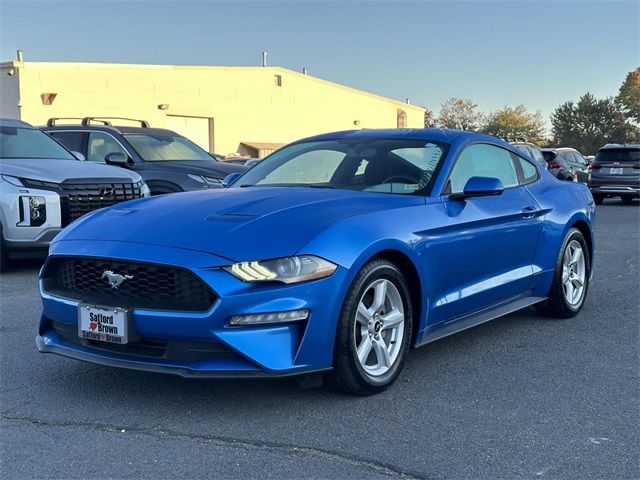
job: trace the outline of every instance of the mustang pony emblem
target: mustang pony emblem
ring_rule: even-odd
[[[125,280],[129,280],[134,277],[131,275],[125,275],[115,274],[109,270],[105,270],[103,273],[101,278],[107,278],[112,289],[117,289]]]

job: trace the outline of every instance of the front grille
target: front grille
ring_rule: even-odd
[[[26,179],[20,179],[26,187],[56,191],[61,196],[61,203],[63,226],[77,219],[83,215],[97,209],[114,205],[121,202],[142,197],[141,189],[143,182],[131,183],[112,182],[98,183],[70,183],[64,182],[59,184],[48,182]]]
[[[215,303],[216,296],[201,279],[188,270],[164,265],[79,257],[60,257],[51,259],[47,265],[43,277],[45,291],[52,294],[86,302],[110,306],[133,307],[177,311],[206,311]],[[111,271],[114,275],[130,276],[116,288],[111,288],[106,271]]]

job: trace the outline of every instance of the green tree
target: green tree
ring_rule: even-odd
[[[640,66],[638,68],[628,73],[625,79],[619,90],[618,96],[616,98],[616,102],[622,107],[623,111],[637,123],[640,123]]]
[[[426,128],[430,128],[435,126],[435,118],[433,112],[429,109],[425,107],[424,120],[424,127]]]
[[[477,106],[472,100],[453,97],[447,100],[441,105],[441,109],[438,117],[436,121],[437,125],[444,128],[448,128],[473,131],[478,129],[484,116],[477,110]]]
[[[536,143],[542,142],[544,139],[545,128],[543,118],[541,112],[528,113],[525,105],[519,105],[515,107],[506,106],[493,112],[488,115],[482,127],[482,132],[512,141],[522,139]]]
[[[618,103],[612,98],[598,100],[591,93],[586,93],[577,102],[569,101],[559,106],[551,116],[551,122],[553,126],[553,141],[554,145],[573,147],[585,154],[595,154],[600,147],[607,143],[619,143],[635,141],[639,138],[639,129],[631,124]]]

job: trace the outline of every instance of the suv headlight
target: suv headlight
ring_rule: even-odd
[[[29,196],[25,195],[19,197],[19,207],[20,221],[16,226],[23,227],[37,227],[43,225],[46,220],[46,208],[45,197],[41,196]]]
[[[210,185],[222,186],[222,180],[217,178],[192,174],[187,174],[188,177],[197,182],[205,184]]]
[[[307,255],[296,256],[264,261],[241,262],[223,268],[240,280],[247,282],[261,282],[270,281],[281,282],[289,284],[328,277],[333,274],[338,266],[324,259],[315,256]]]
[[[2,180],[3,180],[15,186],[21,187],[25,187],[19,178],[7,175],[1,175]]]

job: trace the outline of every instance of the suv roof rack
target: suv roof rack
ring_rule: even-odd
[[[149,128],[150,126],[148,121],[123,117],[54,117],[47,120],[47,127],[52,127],[56,125],[58,121],[63,120],[80,120],[80,124],[84,126],[89,126],[93,122],[97,122],[103,125],[108,126],[112,126],[111,120],[124,120],[139,123],[142,128]]]
[[[58,120],[82,120],[82,117],[55,117],[53,118],[49,118],[47,121],[46,125],[49,127],[55,126]]]
[[[124,117],[95,117],[91,116],[82,118],[82,125],[89,126],[92,121],[101,123],[107,126],[112,126],[111,120],[124,120],[139,123],[142,128],[149,128],[150,126],[148,121],[144,120],[130,118]]]

